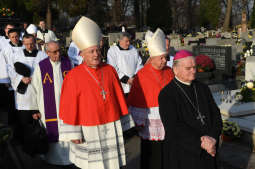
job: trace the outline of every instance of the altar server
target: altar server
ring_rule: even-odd
[[[130,36],[127,32],[122,32],[120,38],[119,43],[116,45],[111,46],[107,54],[107,63],[113,66],[117,72],[123,89],[125,94],[128,94],[130,90],[131,86],[133,82],[134,76],[143,66],[142,64],[142,60],[138,53],[138,52],[135,47],[130,44]]]

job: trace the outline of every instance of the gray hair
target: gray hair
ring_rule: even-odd
[[[122,32],[121,34],[120,32],[119,40],[122,40],[124,37],[128,37],[126,38],[131,39],[131,35],[130,34],[126,32]]]
[[[49,45],[54,44],[58,44],[56,45],[60,46],[59,42],[53,40],[49,41],[47,44],[46,42],[45,49],[46,53],[49,49]]]
[[[190,56],[176,60],[173,61],[173,67],[177,67],[181,61],[182,61],[188,58],[191,58],[195,60],[195,57],[193,56]]]

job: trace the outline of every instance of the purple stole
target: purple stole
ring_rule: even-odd
[[[55,97],[54,84],[53,69],[51,64],[49,58],[45,58],[47,59],[42,60],[39,64],[41,72],[42,81],[44,98],[45,119],[45,120],[47,132],[49,142],[58,142],[59,137],[58,130],[58,126],[57,111]],[[62,57],[61,60],[61,69],[63,80],[65,76],[71,69],[71,63],[69,59],[67,58]]]

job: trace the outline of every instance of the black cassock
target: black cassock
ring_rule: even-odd
[[[218,143],[222,127],[222,121],[220,112],[212,96],[209,87],[197,81],[193,81],[191,85],[186,85],[180,82],[175,78],[159,93],[159,108],[161,119],[165,129],[165,139],[162,145],[162,155],[163,169],[217,169],[217,152],[215,157],[210,156],[206,151],[201,148],[201,136],[207,135],[216,139]],[[190,99],[196,108],[198,99],[199,110],[204,118],[205,123],[204,126],[199,118],[198,120],[198,113],[184,94],[180,87],[183,89]],[[197,93],[197,100],[195,93]]]

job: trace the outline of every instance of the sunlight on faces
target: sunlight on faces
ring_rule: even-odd
[[[25,47],[27,51],[31,51],[35,49],[35,40],[34,39],[30,37],[31,38],[24,38],[23,40],[23,44]]]
[[[95,68],[101,63],[101,55],[99,46],[94,46],[87,48],[82,51],[80,55],[82,56],[83,60],[87,65],[87,66]]]
[[[58,44],[56,43],[50,43],[46,46],[48,46],[47,49],[47,51],[46,52],[49,57],[51,61],[55,62],[60,61],[60,48]]]
[[[130,45],[130,39],[129,38],[124,36],[123,38],[119,40],[119,44],[121,48],[126,49],[128,49]]]
[[[10,40],[13,44],[18,44],[19,40],[19,34],[17,32],[13,32],[8,34],[10,35],[8,36]]]
[[[166,58],[167,55],[165,54],[163,55],[152,57],[150,58],[150,62],[152,66],[156,69],[161,70],[166,66],[167,59]]]
[[[188,57],[186,58],[180,59],[178,63],[174,66],[173,65],[173,70],[176,77],[181,80],[181,81],[190,83],[195,79],[196,71],[196,67],[195,58],[193,57]]]
[[[5,29],[4,29],[6,36],[8,36],[8,32],[9,30],[14,28],[14,26],[12,25],[7,25]]]

